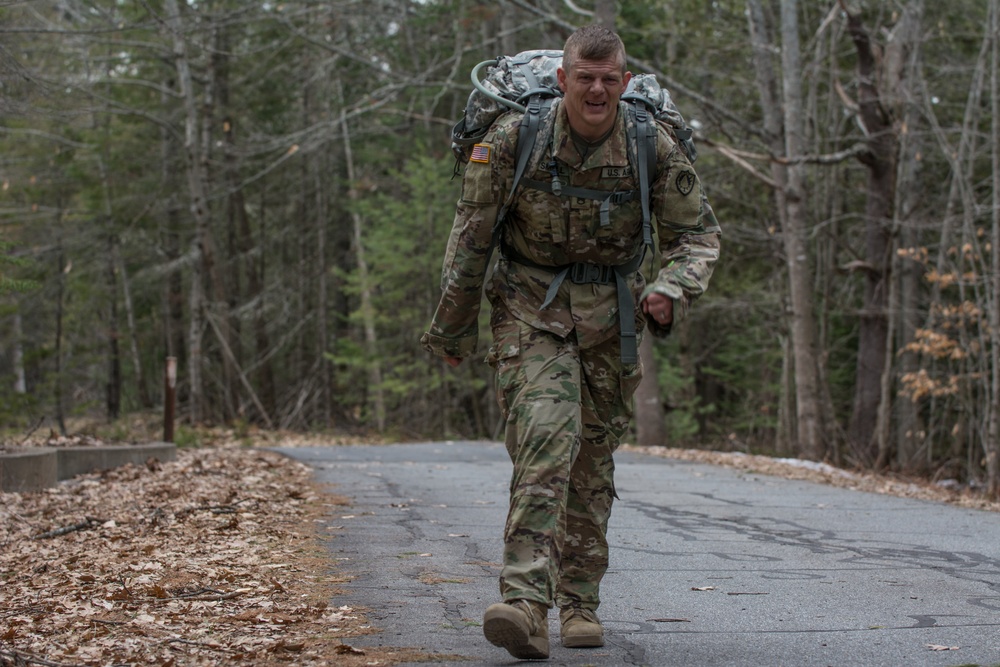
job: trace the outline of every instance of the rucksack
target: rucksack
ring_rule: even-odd
[[[538,135],[551,138],[553,121],[550,112],[553,101],[562,97],[557,78],[557,70],[561,66],[563,52],[558,50],[532,50],[481,62],[472,69],[471,77],[474,88],[468,99],[464,113],[452,130],[452,150],[456,157],[456,168],[469,161],[475,145],[483,139],[494,122],[510,109],[522,112],[515,158],[515,170],[511,188],[499,211],[486,257],[488,268],[493,250],[501,242],[503,221],[514,200],[525,173],[532,173],[528,166],[538,164],[547,142],[537,142]],[[644,252],[626,266],[614,267],[618,288],[623,363],[636,363],[637,355],[634,325],[626,315],[631,311],[631,296],[627,298],[623,273],[633,271],[641,264],[645,251],[653,245],[650,206],[650,181],[656,166],[656,120],[664,123],[690,162],[695,162],[697,154],[692,138],[693,133],[669,95],[650,73],[632,77],[621,99],[626,102],[629,161],[639,182],[638,196],[642,207]],[[600,212],[603,224],[609,214],[613,193],[587,189],[562,187],[557,179],[550,185],[527,180],[531,187],[541,187],[558,196],[562,194],[602,201]],[[541,309],[550,304],[569,268],[554,277]],[[479,80],[480,72],[485,66],[487,70],[484,80]]]
[[[460,165],[468,162],[472,146],[481,141],[496,118],[510,110],[527,112],[533,97],[540,106],[550,106],[553,99],[562,97],[556,74],[562,62],[562,50],[530,50],[481,62],[472,69],[471,78],[474,88],[469,97],[463,115],[452,129],[452,149]],[[634,75],[622,100],[630,103],[631,108],[642,106],[658,120],[666,123],[689,161],[694,163],[697,157],[692,131],[675,105],[668,91],[660,86],[653,74]],[[478,74],[484,67],[488,68],[485,78],[481,81]],[[528,144],[534,146],[534,137],[530,135]],[[530,124],[530,117],[524,120]]]

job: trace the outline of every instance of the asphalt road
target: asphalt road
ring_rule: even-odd
[[[722,468],[628,453],[617,456],[616,486],[619,494],[610,522],[611,564],[602,588],[601,615],[608,642],[600,649],[565,649],[559,644],[557,612],[550,612],[551,665],[632,665],[709,667],[1000,666],[1000,515],[922,501],[870,494]],[[497,583],[511,463],[498,443],[451,442],[384,446],[354,446],[279,450],[314,467],[318,479],[353,502],[330,517],[331,526],[339,526],[329,544],[338,572],[354,574],[343,603],[366,607],[382,633],[350,640],[353,646],[377,645],[416,648],[443,656],[435,665],[461,655],[454,665],[505,665],[519,662],[483,638],[480,625],[484,608],[499,599]]]

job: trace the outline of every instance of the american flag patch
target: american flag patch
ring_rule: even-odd
[[[490,146],[485,144],[475,144],[471,153],[470,158],[470,162],[489,163],[490,157]]]

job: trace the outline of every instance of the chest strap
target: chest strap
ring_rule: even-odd
[[[606,265],[578,262],[560,266],[547,266],[536,263],[524,257],[502,240],[501,245],[501,253],[504,258],[522,265],[547,271],[554,274],[544,300],[539,309],[544,309],[549,306],[557,294],[563,282],[568,277],[574,284],[608,284],[615,281],[618,304],[620,337],[620,356],[623,364],[638,364],[638,344],[635,323],[635,302],[626,278],[639,269],[644,258],[645,249],[628,262],[618,265]]]
[[[573,197],[601,201],[600,212],[600,227],[607,227],[610,223],[610,208],[611,204],[619,205],[639,198],[641,194],[639,190],[634,190],[615,192],[569,186],[559,184],[558,188],[553,187],[552,183],[524,178],[520,182],[525,186],[559,196]]]

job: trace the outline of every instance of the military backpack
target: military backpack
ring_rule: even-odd
[[[564,186],[555,177],[551,184],[522,178],[539,164],[552,136],[552,102],[563,95],[558,85],[557,70],[561,66],[563,52],[558,50],[532,50],[481,62],[472,69],[471,78],[474,89],[469,96],[463,115],[452,129],[452,149],[456,157],[456,168],[468,162],[495,120],[511,109],[521,113],[512,187],[498,213],[487,255],[487,268],[495,246],[502,246],[502,225],[521,185],[545,190],[556,196],[569,196],[600,201],[601,224],[608,224],[611,204],[639,198],[642,206],[644,252],[622,266],[603,267],[587,264],[576,264],[564,267],[539,267],[555,273],[541,308],[545,308],[554,298],[566,276],[575,282],[617,282],[623,363],[636,363],[638,355],[634,322],[631,318],[635,308],[624,278],[641,265],[646,249],[653,247],[650,207],[650,182],[656,167],[657,120],[666,126],[691,163],[698,157],[692,138],[693,133],[667,92],[650,73],[633,76],[622,98],[628,112],[626,120],[628,158],[639,184],[638,192],[618,193]],[[480,72],[485,66],[487,75],[480,81]],[[534,265],[521,257],[514,257],[519,262]]]

